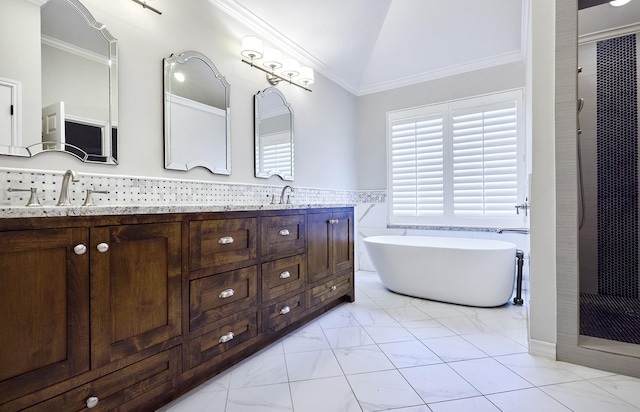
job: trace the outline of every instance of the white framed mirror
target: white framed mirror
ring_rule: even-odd
[[[203,167],[215,174],[229,175],[231,171],[230,160],[230,86],[209,58],[201,53],[194,51],[188,51],[178,55],[174,54],[164,60],[164,112],[165,168],[175,170],[189,170],[196,167]]]
[[[0,15],[0,36],[11,41],[0,43],[0,53],[4,56],[18,56],[0,60],[0,112],[12,114],[0,120],[0,154],[27,157],[50,151],[66,152],[86,162],[117,164],[118,88],[118,52],[117,41],[102,23],[98,22],[79,0],[44,0],[29,2],[22,0],[3,0],[3,11]]]
[[[274,87],[270,87],[256,94],[254,99],[255,159],[255,176],[261,178],[268,178],[272,176],[278,176],[283,180],[294,181],[294,117],[292,108],[281,91]]]

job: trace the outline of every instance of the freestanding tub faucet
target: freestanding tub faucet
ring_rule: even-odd
[[[280,204],[290,203],[290,201],[285,202],[285,191],[286,193],[287,188],[291,190],[290,191],[292,194],[294,191],[293,187],[289,185],[287,185],[283,187],[280,198]]]
[[[76,171],[69,169],[64,174],[59,197],[57,204],[57,206],[70,206],[71,204],[69,200],[69,182],[70,178],[73,182],[79,182],[79,177]]]

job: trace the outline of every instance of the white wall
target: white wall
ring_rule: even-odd
[[[387,188],[386,163],[386,113],[390,111],[475,96],[498,91],[524,87],[525,83],[524,63],[513,63],[462,74],[383,92],[362,96],[358,100],[358,189],[383,189]]]
[[[41,125],[40,119],[41,113],[41,100],[40,54],[29,53],[23,54],[23,48],[39,48],[40,42],[40,21],[39,8],[30,2],[23,0],[2,0],[0,7],[0,38],[3,38],[0,48],[2,55],[0,59],[0,78],[21,81],[22,107],[23,113],[19,114],[25,119],[36,119],[29,122],[23,121],[22,130],[25,135],[38,135],[37,141],[41,140],[39,136]],[[0,165],[5,164],[0,157]],[[10,41],[19,38],[20,42]]]
[[[58,153],[45,153],[29,159],[0,156],[0,167],[63,171],[69,167],[81,172],[118,175],[261,184],[282,184],[280,178],[256,179],[254,173],[253,95],[269,86],[261,72],[241,62],[239,51],[242,37],[254,33],[226,15],[206,0],[169,1],[153,4],[164,13],[158,15],[128,0],[80,0],[98,21],[105,24],[111,33],[119,42],[119,120],[118,127],[119,165],[115,166],[85,164],[69,156]],[[214,175],[201,168],[186,172],[164,170],[163,137],[163,58],[190,50],[198,51],[209,57],[231,85],[231,129],[232,173],[230,177]],[[295,111],[295,186],[355,190],[357,181],[356,162],[356,97],[317,73],[312,94],[289,84],[278,85]],[[39,115],[37,119],[28,119],[29,126],[40,122]],[[7,0],[12,2],[20,1],[34,8],[27,0]],[[5,38],[16,38],[14,34]]]
[[[555,357],[556,331],[556,247],[555,150],[555,58],[556,26],[555,1],[531,1],[531,28],[532,46],[530,50],[532,77],[529,90],[532,95],[532,112],[533,151],[532,155],[531,208],[530,222],[531,228],[530,295],[530,328],[529,335],[531,352]]]
[[[408,87],[362,96],[358,100],[358,185],[361,190],[378,190],[387,188],[386,127],[386,112],[441,102],[460,99],[508,89],[525,88],[525,67],[523,63],[512,63],[435,80]],[[357,214],[358,228],[356,249],[360,270],[374,270],[363,244],[363,239],[368,236],[388,234],[394,235],[441,236],[464,237],[510,241],[516,244],[518,248],[529,252],[528,236],[516,234],[497,234],[493,232],[473,231],[460,231],[405,229],[387,229],[387,205],[383,203],[359,203]]]

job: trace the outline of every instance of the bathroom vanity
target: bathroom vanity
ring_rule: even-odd
[[[342,302],[354,300],[354,227],[352,207],[217,211],[163,212],[135,214],[135,206],[122,214],[83,216],[22,217],[0,219],[0,342],[0,411],[77,411],[88,407],[97,410],[154,410]]]

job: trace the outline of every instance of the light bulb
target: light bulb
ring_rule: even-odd
[[[615,7],[619,7],[625,5],[631,1],[629,0],[612,0],[614,1],[610,1],[610,5],[611,5]]]
[[[277,49],[270,48],[265,50],[264,54],[263,65],[271,70],[278,69],[282,67],[282,53]]]
[[[263,54],[262,50],[263,48],[262,41],[260,38],[253,36],[245,36],[242,41],[242,46],[241,55],[252,60],[262,58]]]
[[[283,66],[281,72],[282,75],[288,77],[294,77],[299,75],[300,69],[299,64],[297,60],[292,58],[288,58],[283,61]]]

